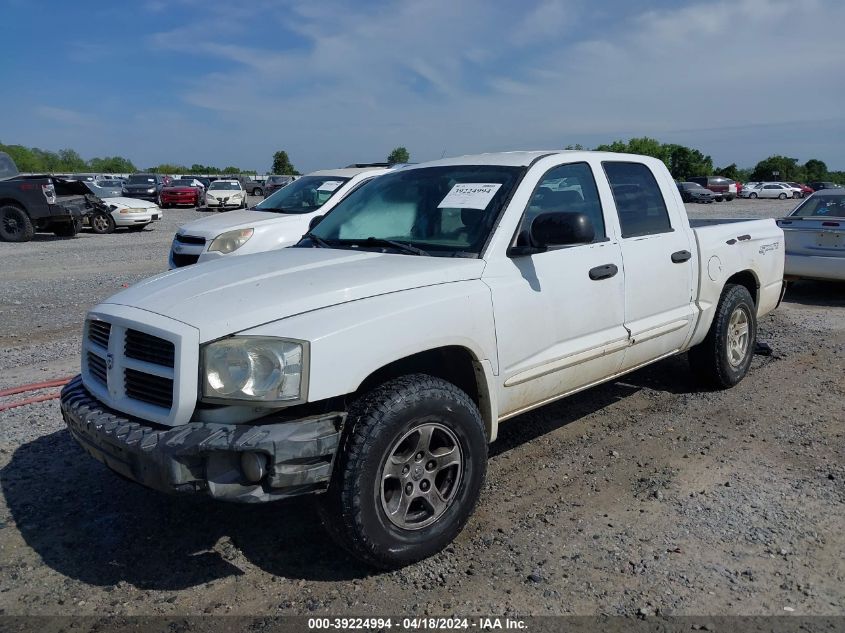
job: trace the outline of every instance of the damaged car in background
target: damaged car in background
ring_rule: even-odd
[[[163,216],[163,210],[154,202],[146,200],[122,197],[112,197],[101,200],[99,204],[88,216],[87,221],[93,232],[100,234],[112,234],[116,228],[124,227],[131,231],[142,231],[152,223],[161,220]]]
[[[20,175],[14,160],[7,154],[0,151],[0,241],[13,242],[26,242],[31,240],[36,232],[50,232],[59,237],[73,237],[80,231],[85,217],[100,205],[98,199],[92,195],[90,189],[82,181],[65,179],[49,175]]]

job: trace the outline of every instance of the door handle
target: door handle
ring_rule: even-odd
[[[682,263],[688,261],[692,256],[690,252],[685,250],[681,250],[676,252],[671,255],[671,261],[674,263]]]
[[[601,266],[595,267],[589,270],[589,276],[591,280],[600,280],[610,278],[616,275],[618,271],[617,265],[611,264],[607,264]]]

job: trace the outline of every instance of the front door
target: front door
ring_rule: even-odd
[[[546,172],[534,192],[518,229],[517,245],[527,231],[533,218],[541,212],[584,212],[592,221],[595,237],[592,243],[507,258],[486,270],[483,279],[492,289],[501,383],[500,418],[506,418],[612,375],[618,370],[629,340],[623,324],[625,275],[619,242],[607,225],[591,167],[587,162],[559,165]]]

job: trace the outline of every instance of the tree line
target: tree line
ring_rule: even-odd
[[[802,164],[798,159],[780,155],[773,155],[760,161],[753,167],[740,168],[734,163],[721,167],[715,167],[711,157],[696,149],[677,144],[663,143],[648,136],[598,145],[595,150],[648,155],[662,160],[674,178],[681,180],[689,177],[719,175],[742,182],[772,180],[806,182],[822,180],[845,184],[845,171],[831,171],[823,161],[813,158]],[[129,159],[119,156],[96,157],[86,161],[73,148],[53,151],[19,145],[7,145],[0,143],[0,150],[9,154],[23,173],[134,173],[140,170]],[[245,170],[236,166],[218,167],[200,164],[184,165],[163,163],[143,170],[155,173],[178,174],[256,174],[255,170]],[[274,152],[271,173],[299,175],[285,150]],[[410,162],[410,154],[404,146],[393,148],[387,158],[389,164]],[[587,149],[580,145],[569,145],[565,149]]]
[[[813,158],[801,164],[798,159],[780,155],[770,156],[758,162],[754,167],[740,168],[734,163],[721,167],[714,167],[712,158],[696,149],[676,144],[669,144],[647,137],[641,137],[597,146],[595,150],[640,154],[654,157],[663,161],[673,177],[678,180],[699,176],[721,176],[742,182],[755,181],[785,181],[794,182],[831,181],[845,185],[845,171],[831,171],[823,161]],[[566,147],[568,149],[585,149],[579,145]]]
[[[85,161],[74,149],[64,149],[53,151],[19,145],[7,145],[0,142],[0,150],[10,155],[21,173],[83,173],[114,174],[133,173],[140,171],[129,158],[118,156],[95,157]],[[240,174],[257,173],[253,170],[243,170],[236,166],[228,166],[222,169],[214,166],[195,164],[188,166],[165,163],[142,170],[152,173],[179,174]]]

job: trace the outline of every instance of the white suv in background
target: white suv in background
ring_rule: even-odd
[[[206,193],[206,206],[210,209],[216,208],[223,210],[230,208],[246,209],[247,205],[247,194],[239,180],[231,179],[214,181],[210,184]]]
[[[228,256],[256,253],[289,246],[297,242],[308,231],[312,219],[326,213],[349,193],[365,182],[388,171],[388,168],[344,168],[340,169],[318,171],[299,178],[271,195],[254,207],[221,215],[196,220],[179,227],[173,241],[169,257],[169,265],[171,269]],[[210,208],[214,185],[220,182],[233,182],[239,186],[238,181],[217,181],[210,186],[207,194]]]

